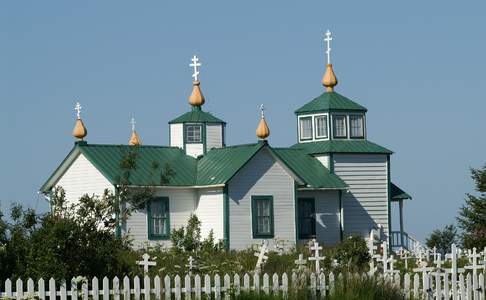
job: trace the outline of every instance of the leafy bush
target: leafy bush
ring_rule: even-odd
[[[440,254],[444,255],[450,251],[452,244],[457,243],[457,231],[454,225],[446,225],[442,230],[438,229],[434,230],[426,240],[426,246],[431,249],[435,247]]]

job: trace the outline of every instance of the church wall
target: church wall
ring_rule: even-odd
[[[322,165],[328,169],[329,169],[329,155],[319,155],[314,157],[321,162]]]
[[[83,195],[87,194],[91,196],[93,195],[103,195],[105,189],[112,191],[114,190],[113,186],[91,162],[81,153],[73,162],[71,165],[61,177],[55,186],[60,186],[65,190],[66,198],[68,204],[76,203]]]
[[[209,150],[212,148],[219,148],[223,147],[223,128],[221,124],[207,124],[206,127],[206,134],[207,150]]]
[[[192,156],[196,158],[199,156],[204,154],[204,146],[201,142],[201,144],[186,144],[186,154],[190,156]]]
[[[199,192],[199,196],[196,202],[196,208],[195,213],[198,217],[201,222],[201,234],[203,238],[206,238],[212,228],[213,231],[215,242],[219,240],[224,238],[223,225],[223,203],[224,199],[223,194],[223,189],[200,189]]]
[[[160,189],[156,192],[156,196],[169,197],[170,226],[170,230],[186,225],[190,214],[194,212],[196,203],[197,191],[188,189]],[[128,233],[133,240],[133,244],[135,248],[141,248],[147,243],[151,245],[159,244],[168,247],[171,245],[170,239],[164,240],[150,241],[148,238],[148,227],[146,210],[145,209],[135,212],[133,212],[124,225],[124,233]]]
[[[256,243],[261,243],[263,239],[254,239],[252,232],[252,223],[251,196],[264,195],[273,195],[274,221],[274,228],[275,238],[287,240],[295,243],[295,218],[294,195],[294,180],[276,160],[272,156],[268,151],[264,149],[257,154],[228,184],[229,204],[230,244],[231,249],[245,249]]]
[[[334,154],[334,172],[349,185],[350,192],[343,192],[342,199],[343,211],[344,231],[345,235],[361,235],[365,237],[369,235],[370,229],[377,228],[378,224],[383,225],[385,234],[388,234],[388,175],[387,156],[380,154]]]
[[[324,242],[324,246],[331,246],[341,242],[340,216],[339,191],[298,191],[298,198],[313,198],[315,201],[315,207],[316,213],[315,217],[316,223],[316,239],[320,242]]]
[[[169,140],[170,146],[183,148],[183,124],[170,124],[170,142]]]

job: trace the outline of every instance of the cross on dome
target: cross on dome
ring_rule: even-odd
[[[199,77],[200,71],[199,73],[199,68],[201,65],[200,61],[199,63],[199,59],[195,54],[191,60],[193,62],[188,66],[193,67],[194,71],[192,75],[192,78],[193,76],[195,82],[199,81]]]
[[[264,118],[264,111],[265,109],[264,104],[261,104],[260,106],[261,114],[261,118]]]
[[[80,115],[82,107],[79,102],[77,102],[75,107],[74,109],[77,113],[77,119],[81,119]]]
[[[133,132],[135,131],[135,127],[136,123],[135,118],[132,117],[130,123],[132,131]]]
[[[329,64],[331,63],[330,56],[331,50],[330,46],[330,42],[331,42],[333,38],[331,37],[331,33],[328,29],[325,34],[325,36],[324,40],[327,44],[326,55],[327,53],[327,64]]]

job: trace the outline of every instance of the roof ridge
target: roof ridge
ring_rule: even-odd
[[[79,144],[79,146],[84,147],[133,147],[135,146],[124,144],[91,144],[88,143],[84,144]],[[156,145],[138,145],[134,147],[147,148],[154,148],[173,149],[179,149],[181,148],[176,146]]]

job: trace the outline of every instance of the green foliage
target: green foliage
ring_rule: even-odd
[[[82,197],[77,205],[67,205],[64,197],[65,193],[59,188],[52,193],[52,212],[38,216],[30,209],[25,210],[19,205],[13,206],[11,212],[12,223],[8,223],[2,219],[0,224],[4,224],[3,234],[4,238],[0,250],[0,279],[21,277],[68,279],[81,274],[90,277],[115,276],[128,275],[136,271],[134,263],[127,259],[132,251],[128,240],[115,238],[114,229],[116,224],[112,216],[113,196],[106,192],[103,197],[90,196],[86,195]]]
[[[466,194],[465,204],[461,208],[459,212],[458,223],[459,226],[462,231],[462,243],[464,247],[469,248],[475,247],[479,249],[486,247],[486,165],[479,169],[471,169],[471,176],[475,183],[476,192],[480,192],[478,196],[471,194]]]
[[[443,255],[444,255],[450,251],[452,244],[457,243],[457,230],[453,224],[444,227],[442,230],[438,229],[434,230],[426,240],[426,246],[431,249],[436,247],[437,251]]]

